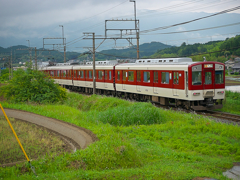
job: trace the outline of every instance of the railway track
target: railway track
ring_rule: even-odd
[[[240,115],[237,115],[224,112],[214,111],[206,111],[204,115],[210,116],[218,118],[227,120],[236,122],[240,122]]]

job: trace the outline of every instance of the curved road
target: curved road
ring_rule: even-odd
[[[32,123],[46,128],[54,132],[63,136],[72,142],[76,148],[77,149],[83,149],[87,147],[90,144],[97,140],[98,140],[96,136],[90,130],[70,124],[71,123],[64,122],[56,119],[50,118],[32,113],[24,111],[11,109],[4,108],[4,110],[8,117],[12,117],[13,118],[18,119]],[[3,113],[0,108],[0,116],[3,116]]]

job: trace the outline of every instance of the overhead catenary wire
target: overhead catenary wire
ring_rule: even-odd
[[[222,14],[233,11],[240,9],[240,6],[238,6],[236,7],[222,11],[214,14],[198,18],[188,21],[180,23],[174,24],[172,25],[159,27],[151,29],[140,31],[140,33],[147,33],[159,30],[167,29],[173,27],[186,24],[200,20],[208,18]]]

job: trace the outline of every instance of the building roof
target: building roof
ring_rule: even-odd
[[[239,68],[240,70],[240,63],[236,63],[232,68],[233,69],[238,69]]]

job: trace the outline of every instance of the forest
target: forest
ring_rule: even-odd
[[[220,41],[211,41],[204,43],[187,44],[183,42],[180,47],[167,45],[160,42],[154,42],[141,44],[139,48],[140,52],[140,58],[159,58],[182,57],[191,57],[195,61],[203,61],[203,56],[209,61],[213,61],[224,62],[235,57],[240,56],[240,35],[236,35],[235,37],[230,38]],[[21,45],[5,48],[0,47],[0,61],[1,67],[3,66],[8,67],[8,61],[12,53],[12,60],[14,66],[19,66],[19,62],[28,62],[30,59],[35,60],[35,50],[33,47],[30,52],[28,48],[29,47]],[[134,59],[137,57],[136,46],[124,49],[114,49],[104,50],[96,53],[96,60],[104,60],[127,59]],[[63,54],[65,53],[55,50],[50,50],[36,49],[37,60],[43,62],[47,61],[58,62],[63,62],[64,57]],[[92,54],[88,52],[83,53],[73,52],[66,51],[66,60],[77,60],[81,61],[86,60],[92,60]]]
[[[199,43],[191,44],[193,45],[188,45],[184,42],[182,43],[180,47],[172,47],[160,50],[159,49],[156,53],[146,58],[159,58],[180,57],[190,57],[195,61],[203,61],[203,57],[204,57],[209,61],[213,61],[224,62],[235,57],[240,56],[240,35],[236,35],[235,37],[230,38],[226,38],[226,40],[222,41],[211,41],[203,44]]]

